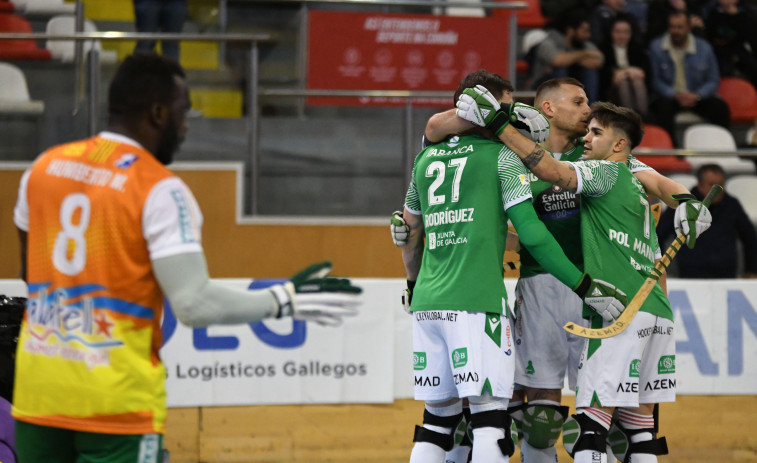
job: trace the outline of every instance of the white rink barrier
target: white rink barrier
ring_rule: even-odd
[[[167,314],[164,324],[164,346],[161,353],[167,369],[168,404],[173,407],[228,405],[324,403],[388,403],[397,398],[412,398],[413,380],[411,337],[411,317],[402,310],[399,297],[406,281],[399,279],[354,279],[364,290],[364,302],[357,317],[348,318],[339,328],[324,328],[311,323],[288,320],[272,320],[246,325],[190,329],[176,322],[172,314]],[[678,394],[757,394],[757,295],[757,280],[684,280],[670,279],[667,284],[676,322],[676,381]],[[0,280],[0,293],[23,296],[23,286],[16,280]],[[227,284],[248,287],[251,280],[220,280]],[[272,284],[275,280],[259,280],[251,283],[255,288]],[[515,279],[507,279],[506,284],[512,301]]]

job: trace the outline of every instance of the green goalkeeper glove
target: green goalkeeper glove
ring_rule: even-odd
[[[296,319],[311,321],[324,326],[339,326],[342,322],[342,318],[346,316],[353,316],[357,314],[357,307],[361,302],[358,296],[362,291],[361,287],[354,286],[349,279],[327,277],[332,268],[331,262],[322,262],[311,266],[298,273],[285,283],[272,286],[270,289],[278,302],[278,310],[276,318],[291,316]]]

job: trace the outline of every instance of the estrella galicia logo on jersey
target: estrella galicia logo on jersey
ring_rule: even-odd
[[[675,373],[675,355],[666,355],[668,356],[663,356],[659,359],[658,364],[658,374],[671,374]]]
[[[425,352],[413,352],[413,366],[416,371],[425,369],[427,365],[427,357]]]
[[[128,169],[132,164],[138,160],[138,156],[134,154],[130,153],[125,153],[115,162],[115,166],[120,169]]]
[[[640,359],[633,359],[629,366],[629,377],[635,378],[639,378],[640,371],[641,361]]]
[[[536,211],[539,216],[550,220],[565,220],[576,216],[580,211],[580,196],[571,191],[562,189],[558,187],[553,186],[542,191],[535,196],[533,204]]]
[[[467,354],[467,346],[462,348],[456,349],[453,351],[451,356],[453,361],[453,368],[459,368],[466,365],[468,357]]]
[[[455,135],[456,136],[451,137],[448,142],[447,145],[448,146],[451,148],[452,148],[456,147],[459,143],[459,136]]]

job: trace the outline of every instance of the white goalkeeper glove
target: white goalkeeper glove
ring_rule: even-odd
[[[394,244],[398,247],[404,247],[408,243],[409,228],[404,219],[401,211],[394,211],[390,220],[390,230]]]
[[[349,279],[327,277],[332,268],[330,261],[312,265],[295,275],[291,280],[284,283],[275,285],[270,288],[279,305],[276,318],[291,316],[296,319],[307,321],[312,321],[323,326],[339,326],[344,316],[353,316],[357,314],[357,306],[361,304],[359,295],[362,291],[361,287],[353,286]]]
[[[595,280],[585,273],[579,282],[573,290],[589,307],[600,315],[607,322],[611,322],[621,314],[627,304],[627,297],[625,293],[611,284],[601,280]]]
[[[536,108],[520,103],[509,104],[499,102],[483,85],[478,85],[474,88],[464,90],[456,104],[457,116],[478,126],[487,128],[499,135],[509,123],[522,134],[535,142],[543,142],[548,138],[550,126],[548,121]]]
[[[679,206],[676,209],[674,217],[674,226],[676,234],[684,234],[686,237],[686,243],[689,248],[694,248],[698,237],[711,226],[712,218],[710,211],[701,201],[696,200],[695,196],[691,194],[676,194],[671,197],[679,202]]]

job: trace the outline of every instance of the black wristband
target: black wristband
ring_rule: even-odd
[[[492,120],[487,126],[487,128],[493,131],[498,136],[510,122],[509,112],[507,112],[510,105],[502,105],[507,107],[504,111],[500,109]]]
[[[582,278],[578,284],[573,290],[581,299],[583,299],[590,286],[592,282],[591,277],[587,274],[583,274]]]
[[[416,283],[416,281],[407,279],[407,286],[408,290],[412,293],[413,290]]]

